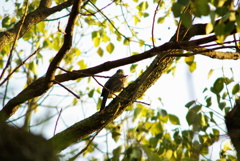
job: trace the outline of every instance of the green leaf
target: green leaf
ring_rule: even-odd
[[[172,9],[174,16],[175,17],[179,17],[181,14],[182,7],[179,3],[175,3],[172,5]]]
[[[166,110],[162,109],[161,110],[159,114],[159,120],[161,120],[161,122],[165,123],[169,122],[168,121],[169,116]]]
[[[140,19],[135,15],[133,16],[134,20],[134,25],[137,25],[140,21]]]
[[[201,110],[202,106],[200,105],[196,105],[189,110],[189,111],[195,113],[197,113]]]
[[[189,29],[192,25],[192,17],[190,13],[188,12],[181,14],[181,16],[180,17],[184,26]]]
[[[188,56],[190,57],[185,57],[184,60],[186,64],[191,65],[194,61],[195,57],[193,56]]]
[[[232,94],[234,95],[238,93],[240,89],[240,87],[238,83],[234,85],[232,89]]]
[[[200,125],[200,120],[198,114],[196,112],[189,110],[186,116],[186,119],[189,126],[192,125],[193,125],[193,129],[196,131],[199,129]]]
[[[156,147],[158,144],[159,139],[155,137],[151,137],[149,140],[149,144],[151,148],[156,148]]]
[[[178,3],[184,6],[187,6],[189,4],[190,0],[178,0]]]
[[[29,63],[29,70],[33,72],[35,76],[36,74],[37,76],[38,71],[37,73],[37,64],[36,63],[32,61],[32,62]]]
[[[133,73],[136,71],[136,66],[137,68],[138,64],[132,64],[130,68],[130,72]]]
[[[194,104],[197,102],[194,100],[189,102],[184,106],[188,108],[189,108]]]
[[[158,121],[160,122],[157,122],[153,124],[151,130],[150,128],[150,132],[153,134],[151,135],[156,135],[163,132],[164,130],[164,124],[163,126],[162,122]]]
[[[97,38],[95,37],[100,37],[100,32],[98,31],[94,31],[90,34],[92,35],[92,39]]]
[[[223,78],[218,78],[214,83],[213,87],[210,88],[212,89],[210,89],[213,93],[218,94],[221,92],[224,86],[224,82]]]
[[[133,116],[133,122],[140,117],[142,112],[142,108],[137,107],[137,108],[134,109],[134,116],[133,114],[134,118]]]
[[[23,40],[27,41],[28,40],[32,38],[34,33],[33,32],[31,29],[30,31],[29,31],[23,35]]]
[[[110,53],[112,53],[114,49],[114,47],[113,43],[109,43],[106,48],[106,50]]]
[[[98,55],[101,57],[102,57],[104,52],[100,46],[97,51]]]
[[[164,23],[165,17],[159,17],[157,21],[158,24],[160,24]]]
[[[142,145],[140,144],[141,147],[145,153],[147,157],[147,160],[151,161],[150,160],[154,161],[161,160],[161,159],[158,155],[153,152],[152,151],[148,146],[144,145]]]
[[[198,114],[197,114],[200,109],[201,111],[202,106],[198,105],[195,106],[188,111],[186,118],[189,126],[192,125],[196,125],[197,123],[200,127],[200,120]]]
[[[217,23],[214,27],[214,31],[216,35],[224,35],[225,25],[226,24],[220,23],[218,25]]]
[[[143,1],[145,2],[141,2],[136,8],[140,11],[143,11],[147,9],[148,7],[148,2],[147,1]]]
[[[3,18],[2,21],[2,27],[7,28],[10,26],[11,22],[10,16],[7,16]]]
[[[174,125],[180,125],[180,123],[179,118],[175,115],[169,114],[169,118],[170,122]]]
[[[227,7],[223,6],[224,7],[220,7],[216,8],[216,13],[220,16],[225,16],[229,11]]]
[[[225,36],[228,36],[235,28],[235,22],[233,21],[232,23],[231,21],[227,23],[224,30],[225,34]]]
[[[118,141],[121,135],[121,133],[117,131],[112,131],[112,137],[116,143]]]
[[[220,102],[219,105],[219,107],[222,111],[226,106],[226,102]]]
[[[113,150],[112,155],[113,153],[113,156],[111,160],[114,161],[119,161],[120,159],[119,158],[121,154],[122,150],[122,146],[121,146],[117,147],[117,148]]]
[[[206,100],[207,105],[206,106],[206,107],[210,107],[212,104],[211,96],[210,98],[209,96]]]
[[[237,30],[237,33],[240,33],[240,18],[238,16],[236,20],[237,24],[237,28],[236,26]]]
[[[130,38],[125,38],[124,41],[124,45],[129,45],[130,43]]]
[[[219,139],[219,137],[220,133],[218,129],[212,129],[213,133],[214,140],[218,141]]]
[[[89,97],[92,98],[95,90],[93,88],[88,94]]]

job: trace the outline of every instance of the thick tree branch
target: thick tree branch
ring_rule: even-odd
[[[219,59],[227,59],[236,60],[240,58],[240,53],[232,52],[224,52],[214,51],[210,51],[208,52],[201,52],[201,55],[207,56],[212,58]]]
[[[91,76],[95,74],[115,68],[121,66],[138,62],[139,61],[152,57],[158,54],[166,56],[165,53],[169,53],[166,51],[181,50],[193,50],[194,46],[198,48],[201,43],[205,43],[210,42],[215,40],[215,36],[211,36],[203,39],[189,41],[179,42],[174,42],[174,41],[166,43],[158,47],[154,48],[151,49],[140,54],[113,61],[106,62],[100,65],[90,68],[87,69],[70,72],[63,74],[55,76],[55,80],[60,83],[71,80],[75,80],[82,77]],[[4,107],[0,112],[0,118],[2,116],[1,115],[5,115],[5,119],[7,119],[12,115],[13,115],[18,108],[18,106],[28,100],[41,95],[49,89],[51,87],[45,88],[44,83],[45,77],[41,77],[35,81],[15,97],[10,100]],[[237,55],[233,58],[235,59],[240,58],[240,57],[236,57]]]
[[[119,95],[119,97],[116,97],[106,108],[103,113],[96,113],[88,118],[85,119],[75,124],[62,132],[59,133],[49,140],[49,141],[54,147],[57,153],[68,147],[70,145],[84,138],[93,132],[99,130],[115,119],[117,117],[122,114],[122,113],[127,107],[129,105],[136,101],[149,87],[157,81],[165,69],[170,65],[174,58],[170,57],[164,59],[167,54],[173,54],[166,52],[163,54],[159,54],[152,63],[147,69],[141,76],[122,91]],[[176,49],[173,53],[178,53],[180,51]],[[120,99],[125,97],[129,99]]]
[[[80,10],[81,0],[75,0],[73,5],[72,10],[69,17],[67,26],[66,26],[64,38],[64,42],[62,46],[56,56],[55,56],[50,64],[46,74],[45,81],[46,86],[49,88],[53,83],[54,78],[55,80],[55,72],[61,61],[70,49],[72,45],[72,40],[75,23],[77,19],[77,15],[79,14]]]

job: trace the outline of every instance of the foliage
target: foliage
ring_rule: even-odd
[[[80,12],[76,21],[71,48],[66,52],[54,76],[60,76],[70,71],[85,70],[106,62],[115,60],[141,54],[154,48],[158,45],[175,40],[176,46],[181,46],[177,52],[178,56],[169,65],[160,79],[166,76],[173,78],[181,69],[180,67],[184,62],[192,76],[196,71],[203,70],[204,65],[196,55],[200,54],[219,59],[239,59],[239,38],[237,34],[229,39],[229,35],[240,32],[240,25],[239,6],[232,0],[215,0],[211,1],[205,0],[198,1],[188,0],[166,1],[161,0],[145,1],[136,0],[128,1],[102,1],[93,0],[89,1],[82,1]],[[154,87],[154,96],[144,95],[140,97],[136,103],[131,102],[122,115],[104,127],[104,128],[93,141],[94,133],[81,140],[77,140],[75,145],[68,145],[68,149],[60,153],[65,160],[74,156],[86,146],[87,148],[79,158],[83,157],[87,160],[111,160],[115,161],[122,160],[126,161],[139,160],[210,160],[213,153],[215,160],[236,160],[236,156],[230,152],[233,148],[229,142],[222,139],[221,135],[227,135],[225,128],[220,124],[224,122],[224,115],[230,111],[240,91],[239,79],[234,76],[236,69],[224,67],[219,74],[212,76],[217,69],[207,69],[209,73],[207,77],[211,78],[211,85],[206,85],[200,96],[185,103],[185,107],[179,103],[180,108],[187,113],[181,111],[174,113],[168,107],[164,106],[165,102],[158,93],[158,89]],[[19,93],[33,82],[45,76],[53,61],[62,49],[67,34],[65,28],[69,24],[68,20],[71,13],[72,5],[65,7],[59,12],[55,12],[29,29],[15,43],[7,44],[2,47],[0,58],[0,68],[6,68],[5,73],[1,72],[1,103],[3,107]],[[99,109],[101,102],[100,96],[102,88],[95,79],[99,80],[100,84],[104,84],[105,79],[101,78],[102,75],[111,75],[111,71],[106,74],[96,74],[93,80],[90,73],[78,78],[70,77],[63,85],[58,82],[48,90],[21,104],[17,112],[8,119],[8,123],[23,127],[29,131],[45,135],[48,139],[52,138],[52,133],[62,131],[79,121],[89,117]],[[9,31],[15,27],[16,23],[24,17],[37,9],[42,1],[19,1],[15,3],[5,0],[5,5],[0,13],[1,21],[1,33]],[[149,68],[152,58],[130,64],[126,64],[122,67],[129,75],[128,79],[129,84]],[[198,22],[205,24],[204,33],[192,32],[195,36],[204,35],[200,39],[194,38],[201,41],[213,35],[217,36],[213,44],[202,43],[195,45],[188,44],[187,33],[182,31],[190,31]],[[55,0],[50,7],[57,6],[70,1]],[[156,98],[158,103],[150,106],[145,102],[149,102],[149,98]],[[212,148],[221,141],[222,145],[218,152],[213,152]],[[167,84],[163,94],[168,92],[171,85]],[[232,74],[225,76],[223,72],[231,70]],[[214,56],[206,54],[213,52]],[[106,68],[100,68],[102,73]],[[178,98],[170,98],[174,101]],[[219,50],[226,48],[230,50]]]

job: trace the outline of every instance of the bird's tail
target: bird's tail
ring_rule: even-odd
[[[100,113],[105,107],[108,96],[108,94],[107,92],[104,96],[103,94],[102,105],[101,103]]]

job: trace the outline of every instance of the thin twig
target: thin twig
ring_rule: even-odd
[[[84,16],[89,16],[94,15],[99,12],[101,12],[101,11],[109,6],[115,2],[116,1],[112,1],[112,2],[108,4],[100,9],[99,9],[95,7],[97,10],[96,12],[92,13],[89,11],[87,11],[91,13],[89,14],[79,13]],[[92,3],[92,2],[91,1],[91,3]]]
[[[163,0],[159,0],[156,8],[154,13],[152,25],[152,32],[151,30],[152,36],[152,41],[153,47],[155,47],[154,36],[154,25],[155,27],[154,23],[155,25],[155,20],[156,16],[159,6],[162,1]]]
[[[180,41],[179,40],[179,38],[180,28],[182,24],[182,20],[180,19],[177,27],[176,36],[176,42]],[[184,10],[183,13],[185,13],[189,7],[188,5]],[[185,34],[183,34],[186,35],[186,33],[189,31],[187,30]],[[185,35],[184,37],[182,39],[185,37]]]
[[[60,20],[58,23],[58,28],[57,26],[58,31],[64,35],[66,35],[66,32],[61,29],[60,26]]]
[[[16,42],[20,34],[22,28],[25,21],[26,15],[27,15],[28,5],[28,0],[25,1],[26,6],[25,4],[25,9],[24,11],[22,20],[18,30],[15,38],[14,39],[13,44],[11,48],[9,56],[6,64],[0,76],[0,80],[1,80],[4,74],[11,62],[13,51],[15,47]]]
[[[38,48],[37,50],[30,55],[22,62],[13,70],[12,71],[0,84],[1,87],[10,77],[13,73],[23,65],[24,65],[26,61],[38,52],[41,48]]]
[[[93,76],[103,78],[110,78],[113,76],[106,76],[98,75],[90,74],[80,73],[87,76]],[[71,73],[71,71],[68,71],[60,67],[56,67],[63,71],[67,73]],[[124,75],[124,77],[127,77],[129,75]],[[117,79],[119,76],[116,76]],[[122,78],[122,76],[119,77]],[[73,72],[74,72],[74,71],[73,70]]]
[[[63,71],[67,73],[70,72],[60,67],[56,67]]]
[[[100,132],[103,128],[100,129],[100,130],[95,133],[95,134],[88,143],[85,148],[84,148],[78,153],[74,156],[67,161],[73,161],[80,155],[85,151],[87,150],[87,149],[93,141],[95,138]]]
[[[131,40],[120,32],[109,18],[99,9],[97,7],[91,0],[88,1],[98,10],[96,11],[99,11],[102,15],[111,25],[115,30],[115,31],[126,39],[130,41]]]
[[[55,124],[53,136],[55,136],[56,132],[56,130],[58,123],[60,117],[62,112],[62,108],[61,108],[57,119]]]
[[[55,80],[52,81],[55,83],[56,83],[65,89],[73,95],[78,99],[80,99],[80,97],[69,89],[65,86],[63,85],[59,82]]]

